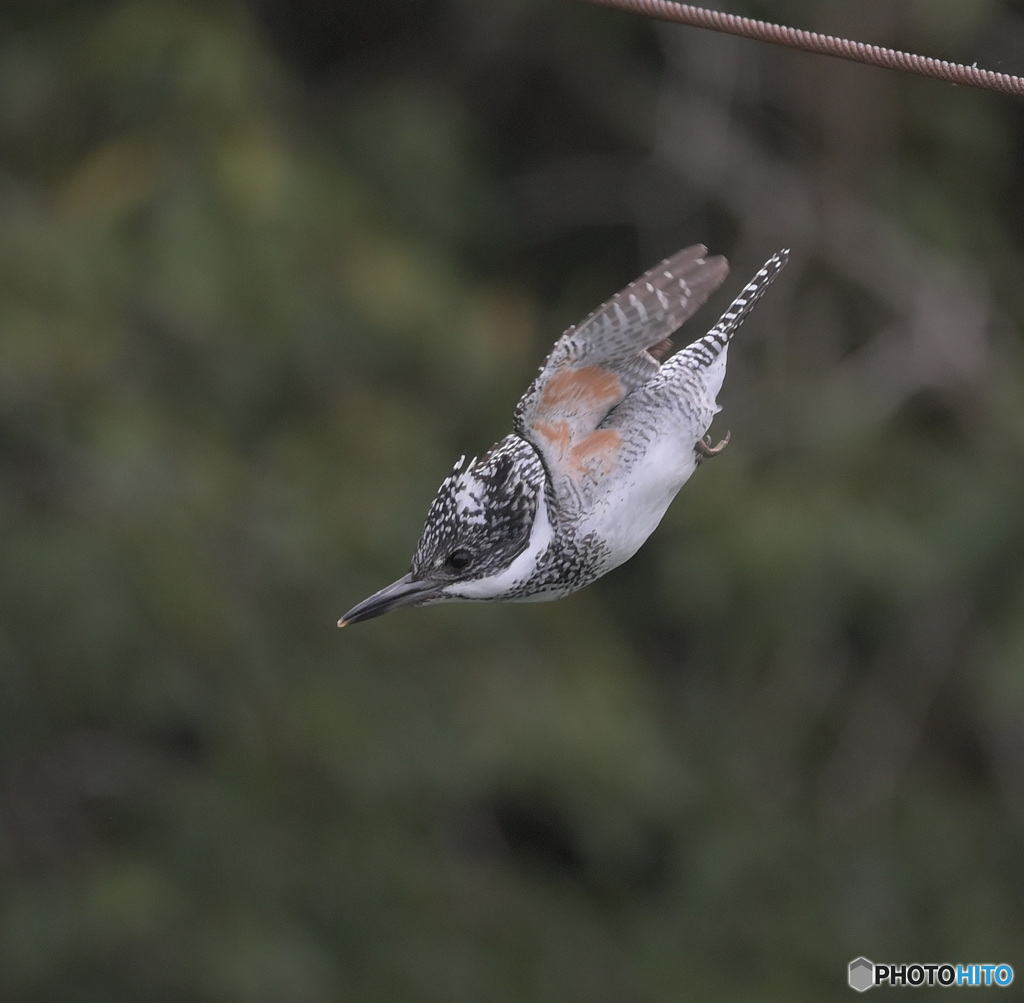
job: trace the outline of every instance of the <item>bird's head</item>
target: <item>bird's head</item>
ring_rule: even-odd
[[[458,600],[498,599],[513,596],[534,570],[538,559],[551,540],[544,493],[546,474],[534,448],[518,436],[509,435],[482,457],[465,464],[462,458],[441,485],[430,508],[408,574],[356,605],[339,620],[339,626],[372,618],[399,607]]]

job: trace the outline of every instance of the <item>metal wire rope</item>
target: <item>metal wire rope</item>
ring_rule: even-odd
[[[669,0],[583,0],[589,3],[622,10],[676,23],[686,24],[820,54],[832,56],[870,65],[913,73],[953,83],[1024,97],[1024,77],[979,68],[918,55],[884,47],[762,21]]]

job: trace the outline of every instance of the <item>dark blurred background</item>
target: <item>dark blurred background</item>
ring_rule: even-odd
[[[12,1001],[539,1001],[818,1000],[844,995],[848,960],[1024,963],[1024,116],[1020,101],[557,0],[342,2],[338,0],[7,0],[0,12],[0,998]],[[337,632],[338,614],[405,571],[433,491],[460,452],[480,452],[510,429],[512,408],[558,333],[665,254],[696,241],[730,257],[735,272],[690,329],[698,336],[773,249],[790,245],[794,256],[735,344],[715,432],[732,429],[733,445],[690,482],[635,560],[574,598],[541,605],[466,604],[407,611]],[[1015,73],[1024,72],[1024,4],[993,0],[734,0],[729,10]]]

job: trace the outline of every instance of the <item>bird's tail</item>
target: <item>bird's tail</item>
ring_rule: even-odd
[[[701,338],[679,351],[671,361],[677,364],[700,370],[705,369],[717,359],[747,316],[787,262],[790,249],[782,249],[770,257],[734,300],[715,325]]]

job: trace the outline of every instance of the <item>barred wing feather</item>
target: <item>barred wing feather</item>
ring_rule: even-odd
[[[515,411],[515,430],[538,449],[555,483],[556,494],[561,498],[576,496],[581,481],[613,466],[620,439],[616,430],[599,427],[608,414],[631,392],[660,371],[660,360],[672,343],[667,340],[724,280],[729,268],[723,257],[706,258],[706,248],[697,244],[675,254],[637,279],[560,337]]]

